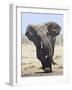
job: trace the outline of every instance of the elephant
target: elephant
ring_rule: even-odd
[[[61,29],[60,25],[55,22],[48,22],[46,23],[38,24],[32,25],[34,24],[29,24],[27,27],[25,35],[27,36],[29,40],[33,42],[36,48],[36,51],[37,57],[40,61],[42,65],[42,69],[43,69],[45,73],[49,73],[52,72],[52,64],[55,64],[54,60],[53,62],[54,49],[56,40],[56,36],[59,35],[59,34],[61,30]]]

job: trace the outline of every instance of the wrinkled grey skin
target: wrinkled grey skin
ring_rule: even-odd
[[[61,28],[57,23],[53,22],[47,22],[49,23],[42,24],[32,25],[28,25],[26,32],[26,34],[25,34],[28,38],[29,40],[33,41],[33,42],[36,47],[37,58],[41,61],[42,65],[42,69],[46,72],[52,72],[52,62],[54,64],[53,58],[54,52],[54,47],[56,39],[56,36],[59,35],[59,34],[61,30]]]

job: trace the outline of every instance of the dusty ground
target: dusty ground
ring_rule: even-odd
[[[22,43],[22,58],[21,69],[21,73],[22,77],[25,76],[39,76],[50,75],[48,76],[62,75],[63,73],[63,47],[61,46],[55,46],[55,50],[54,57],[53,56],[55,63],[56,61],[57,65],[53,65],[53,72],[51,73],[44,73],[44,72],[41,68],[41,64],[39,60],[36,58],[36,54],[35,47],[33,44],[28,44],[24,43],[23,45]]]

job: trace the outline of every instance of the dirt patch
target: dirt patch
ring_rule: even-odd
[[[53,65],[52,69],[53,67],[53,72],[51,73],[44,73],[44,71],[40,68],[42,67],[40,61],[37,59],[36,54],[36,49],[34,45],[33,44],[29,44],[23,43],[22,46],[22,54],[21,67],[21,75],[22,77],[27,76],[47,76],[45,75],[49,76],[62,75],[63,75],[63,46],[55,46],[55,48],[54,57],[53,57],[55,62],[58,64],[54,65]]]

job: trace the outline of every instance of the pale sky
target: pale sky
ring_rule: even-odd
[[[48,22],[52,21],[58,23],[61,27],[61,35],[63,32],[63,15],[61,14],[45,14],[41,13],[43,14],[37,13],[22,13],[21,16],[22,19],[21,20],[22,25],[21,23],[22,26],[21,27],[22,31],[21,29],[22,32],[22,35],[24,35],[26,31],[27,25],[30,24],[39,24]]]

